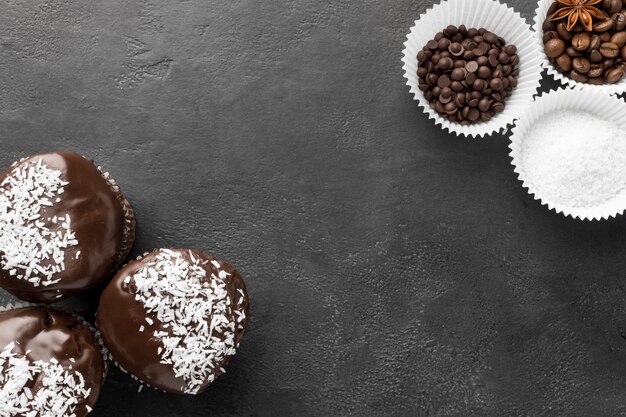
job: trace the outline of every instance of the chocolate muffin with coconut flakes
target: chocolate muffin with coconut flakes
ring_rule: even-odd
[[[80,319],[48,308],[19,308],[0,312],[0,416],[9,417],[83,417],[90,413],[98,398],[106,373],[106,365],[99,347],[98,341],[91,328]]]
[[[60,152],[32,156],[15,163],[0,176],[0,286],[22,299],[27,301],[49,303],[62,300],[100,283],[114,271],[128,255],[134,242],[135,222],[132,208],[112,178],[101,170],[91,161],[74,152]]]
[[[171,393],[188,394],[198,394],[208,387],[224,370],[229,360],[235,353],[246,331],[249,313],[249,302],[244,283],[238,271],[223,261],[195,250],[179,249],[160,249],[147,254],[142,258],[132,262],[119,271],[102,295],[96,321],[105,345],[118,365],[148,385]]]

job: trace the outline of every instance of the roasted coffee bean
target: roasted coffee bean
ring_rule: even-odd
[[[623,32],[616,32],[616,33],[612,35],[610,42],[616,45],[617,45],[617,47],[621,49],[622,48],[626,45],[626,32],[622,31]]]
[[[556,27],[556,31],[559,37],[563,40],[567,42],[571,41],[573,34],[567,30],[567,27],[565,23],[561,22],[559,23],[558,23]],[[545,39],[544,42],[545,44]]]
[[[593,78],[601,77],[604,73],[604,69],[602,65],[596,64],[591,64],[589,72],[587,74],[588,77]]]
[[[620,51],[619,52],[619,47],[615,44],[611,42],[606,42],[601,45],[599,50],[602,55],[606,58],[614,58],[618,56]]]
[[[567,72],[571,70],[572,66],[572,60],[570,56],[566,54],[562,54],[562,55],[558,57],[555,61],[555,65],[558,70],[562,72]]]
[[[602,77],[597,77],[591,78],[591,77],[585,82],[588,84],[597,85],[601,85],[605,84],[605,79]]]
[[[610,68],[615,64],[615,60],[614,59],[610,59],[606,58],[602,63],[602,65],[605,70]]]
[[[572,62],[572,65],[573,69],[582,74],[586,74],[589,72],[590,68],[590,62],[586,59],[581,57],[577,57],[579,58],[575,58]]]
[[[599,36],[595,34],[591,36],[589,48],[588,46],[587,50],[588,52],[599,49],[600,46],[602,42]]]
[[[590,38],[590,34],[587,32],[580,32],[582,33],[577,33],[572,39],[572,47],[576,50],[581,52],[587,50],[590,44],[591,39]],[[551,41],[549,42],[553,42],[555,41]]]
[[[626,46],[625,46],[623,47],[622,47],[620,52],[620,56],[622,60],[626,61]]]
[[[608,31],[612,29],[614,23],[612,19],[607,19],[600,21],[593,24],[593,31],[597,33],[600,33]]]
[[[573,70],[569,72],[569,78],[573,79],[575,81],[583,83],[587,81],[588,79],[588,77],[586,75],[578,73],[577,71]]]
[[[604,32],[598,35],[600,38],[602,42],[606,42],[610,41],[611,33],[607,31],[608,32]]]
[[[626,29],[626,15],[620,12],[621,13],[616,13],[612,15],[613,26],[613,30],[618,32],[624,30],[625,27]]]
[[[623,80],[626,76],[626,64],[622,62],[605,73],[605,79],[608,83],[612,84],[617,83]]]
[[[623,6],[622,1],[620,0],[610,0],[609,7],[604,8],[606,12],[610,15],[612,15],[621,11]]]
[[[597,50],[593,50],[589,55],[589,60],[594,63],[598,63],[603,61],[605,59],[604,58],[601,53]]]

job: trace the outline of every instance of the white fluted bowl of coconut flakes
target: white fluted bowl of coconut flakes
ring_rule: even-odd
[[[512,132],[510,148],[513,166],[524,186],[535,199],[558,213],[582,220],[604,220],[622,214],[626,208],[626,103],[601,91],[562,89],[536,98],[534,103],[518,121]]]

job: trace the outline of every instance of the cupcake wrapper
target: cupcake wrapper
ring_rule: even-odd
[[[495,0],[446,0],[434,6],[416,20],[404,44],[402,63],[408,86],[425,113],[445,130],[458,135],[473,137],[481,137],[502,131],[523,113],[537,91],[541,75],[540,58],[528,25],[519,13]],[[430,105],[419,88],[417,54],[430,39],[449,25],[464,25],[468,28],[484,28],[504,38],[507,43],[516,45],[520,59],[518,84],[506,102],[505,110],[495,116],[488,122],[481,122],[466,126],[449,121],[438,114]]]
[[[598,91],[606,95],[612,95],[626,92],[626,78],[619,83],[613,84],[595,85],[584,83],[580,83],[573,80],[558,71],[550,61],[545,53],[543,39],[544,32],[542,28],[543,24],[547,17],[548,8],[557,0],[539,0],[535,14],[533,28],[535,39],[535,44],[541,58],[541,66],[547,70],[548,74],[563,86],[568,86],[575,90]]]
[[[612,200],[600,206],[595,207],[575,208],[569,207],[554,200],[548,195],[543,195],[538,191],[536,186],[529,181],[525,171],[522,152],[525,134],[534,123],[540,119],[561,110],[568,110],[585,112],[614,122],[626,131],[626,103],[615,97],[610,96],[599,90],[586,90],[582,92],[576,89],[569,88],[559,90],[537,97],[534,103],[518,121],[512,131],[511,142],[509,146],[514,169],[523,185],[533,197],[551,210],[561,214],[582,220],[605,220],[623,213],[626,209],[626,193],[622,193],[621,197]]]

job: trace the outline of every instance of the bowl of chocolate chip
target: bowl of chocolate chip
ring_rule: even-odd
[[[537,90],[541,74],[541,59],[530,33],[530,27],[517,12],[495,0],[448,0],[434,6],[416,20],[404,44],[403,58],[405,77],[412,93],[426,114],[445,130],[457,135],[477,138],[503,131],[523,113]]]
[[[601,91],[607,94],[623,93],[626,89],[626,0],[539,0],[534,25],[535,36],[542,56],[542,64],[553,77],[564,85],[579,89],[592,89]]]

